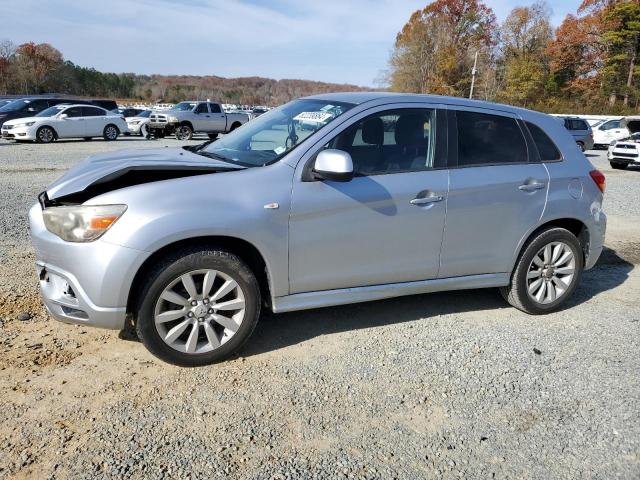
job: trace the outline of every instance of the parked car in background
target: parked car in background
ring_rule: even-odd
[[[102,154],[80,163],[44,191],[29,213],[39,281],[45,304],[54,319],[89,326],[122,329],[129,314],[144,345],[160,359],[183,366],[203,365],[228,358],[244,344],[256,326],[262,308],[284,312],[446,290],[498,287],[509,304],[532,315],[556,311],[573,295],[583,271],[594,266],[603,248],[606,220],[602,207],[605,179],[576,147],[573,139],[557,121],[539,112],[458,98],[361,92],[320,95],[297,100],[271,111],[218,140],[194,146]],[[295,118],[321,117],[312,130],[298,131]]]
[[[96,100],[90,100],[89,103],[100,107],[108,111],[113,111],[113,110],[118,108],[118,106],[116,102],[112,100],[109,100],[100,99]]]
[[[626,137],[612,141],[608,149],[607,156],[612,168],[617,169],[625,169],[630,165],[640,165],[640,116],[631,116],[623,118],[620,122],[620,127],[627,132]]]
[[[136,135],[140,135],[145,137],[148,136],[148,124],[150,120],[151,110],[144,110],[137,115],[132,117],[126,118],[126,120],[128,127],[129,133]]]
[[[111,110],[111,112],[119,114],[125,117],[125,118],[134,117],[138,116],[143,110],[141,109],[130,107],[119,108],[121,107]]]
[[[565,127],[571,134],[582,151],[591,150],[594,146],[594,142],[592,129],[586,120],[576,117],[556,117],[562,121]]]
[[[251,112],[252,117],[255,118],[269,111],[269,109],[265,107],[254,107]]]
[[[227,113],[223,111],[220,104],[211,102],[199,101],[187,101],[178,103],[172,110],[151,113],[148,125],[149,133],[156,137],[162,137],[173,134],[180,140],[190,140],[195,132],[206,133],[211,139],[215,139],[218,134],[231,132],[250,120],[249,115],[240,113]]]
[[[15,100],[13,99],[0,99],[0,108],[9,103]]]
[[[55,140],[65,138],[83,138],[90,141],[93,137],[100,136],[109,141],[116,140],[120,133],[128,130],[127,125],[123,117],[96,106],[83,104],[60,104],[46,109],[35,116],[5,121],[0,131],[3,138],[19,141],[35,141],[39,143],[49,143]]]
[[[602,122],[593,128],[594,148],[607,149],[613,141],[619,140],[628,137],[631,133],[622,124],[623,117],[616,117]]]

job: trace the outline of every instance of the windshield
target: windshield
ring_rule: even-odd
[[[138,117],[145,118],[149,118],[150,115],[152,111],[150,110],[145,110],[136,115]]]
[[[27,100],[14,100],[0,108],[0,112],[11,112],[20,110],[29,103],[31,102]]]
[[[51,117],[57,114],[67,106],[54,106],[46,109],[34,116],[39,117]]]
[[[194,102],[179,102],[174,108],[173,106],[173,110],[182,111],[189,111],[193,109],[196,105],[196,103]]]
[[[261,115],[241,128],[208,145],[197,153],[206,154],[211,154],[223,160],[250,167],[266,165],[277,161],[318,130],[354,106],[348,103],[308,99],[310,100],[296,100]]]

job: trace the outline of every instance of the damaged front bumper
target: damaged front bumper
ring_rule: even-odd
[[[136,273],[149,254],[145,252],[113,244],[100,239],[93,242],[83,243],[66,242],[47,230],[42,217],[42,206],[37,204],[30,209],[29,216],[32,240],[36,254],[36,265],[41,292],[45,305],[53,318],[66,323],[80,324],[111,329],[124,329],[129,293]]]

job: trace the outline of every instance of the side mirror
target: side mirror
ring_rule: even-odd
[[[318,179],[342,182],[347,182],[351,180],[354,175],[353,163],[350,154],[344,151],[335,149],[328,149],[320,152],[316,157],[313,169],[314,176]]]
[[[34,112],[36,111],[35,108],[31,107],[30,107],[26,110],[29,112]]]
[[[58,118],[63,119],[69,118],[67,117],[69,116],[65,113],[61,113],[63,114],[60,114]]]

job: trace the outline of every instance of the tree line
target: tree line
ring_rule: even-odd
[[[299,97],[335,91],[356,91],[365,89],[354,85],[336,84],[303,80],[276,80],[262,77],[226,78],[215,76],[176,76],[103,73],[92,68],[82,67],[64,59],[60,51],[48,44],[25,43],[17,46],[8,40],[0,41],[0,94],[30,95],[44,93],[62,93],[82,96],[114,98],[122,100],[153,102],[160,101],[173,103],[190,99],[214,99],[223,103],[259,105],[278,105]]]
[[[474,98],[507,103],[548,112],[603,113],[624,113],[637,111],[640,103],[638,55],[640,51],[640,0],[583,0],[576,13],[567,15],[556,29],[552,29],[550,8],[544,1],[539,0],[529,5],[514,8],[500,25],[492,9],[480,0],[436,0],[413,14],[397,36],[386,76],[390,89],[395,91],[429,93],[466,97],[470,94],[474,61],[478,58]]]

